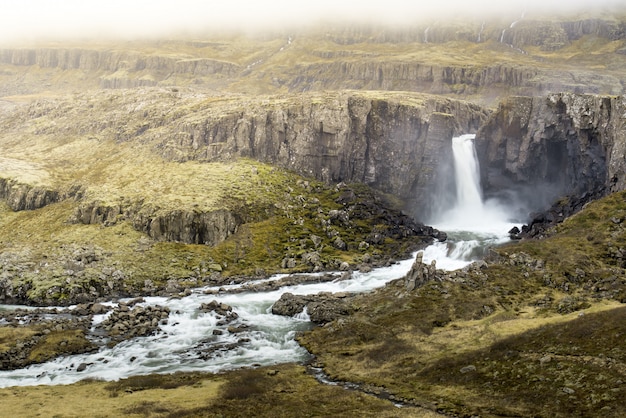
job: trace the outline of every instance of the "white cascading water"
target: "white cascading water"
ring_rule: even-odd
[[[453,152],[455,172],[456,196],[456,203],[430,222],[434,227],[447,233],[448,237],[447,242],[437,243],[426,249],[424,258],[427,259],[426,253],[434,253],[429,259],[436,259],[439,267],[451,270],[461,268],[470,263],[483,257],[486,249],[491,246],[505,242],[509,240],[508,232],[515,224],[509,218],[510,209],[505,207],[497,199],[483,200],[480,183],[480,171],[473,140],[475,135],[469,134],[453,138]]]
[[[116,380],[130,376],[181,371],[195,371],[216,372],[236,368],[307,360],[309,354],[293,340],[296,332],[312,327],[307,312],[303,311],[292,318],[271,314],[271,306],[285,292],[296,294],[315,294],[321,292],[363,292],[384,286],[387,282],[404,276],[410,269],[414,259],[408,259],[388,267],[376,269],[368,273],[354,272],[349,280],[338,279],[328,282],[287,286],[275,291],[240,293],[233,292],[239,285],[197,289],[189,296],[182,298],[148,297],[139,305],[155,305],[168,306],[171,312],[167,324],[162,326],[156,335],[128,340],[112,348],[102,348],[96,353],[69,356],[14,371],[0,371],[0,387],[17,386],[68,384],[89,378],[104,380]],[[483,203],[480,191],[477,162],[471,134],[454,139],[453,145],[456,169],[457,203],[439,219],[435,227],[449,233],[449,242],[433,244],[424,250],[424,261],[437,260],[437,268],[448,270],[460,269],[478,257],[476,249],[488,244],[498,243],[506,237],[507,226],[503,213],[494,202]],[[205,313],[200,311],[200,305],[214,300],[230,305],[239,316],[235,321],[225,325],[218,324],[219,319],[214,312]],[[106,315],[98,315],[93,318],[93,327],[105,319]],[[228,327],[248,326],[242,332],[231,332]],[[276,280],[283,276],[274,276],[267,280]]]

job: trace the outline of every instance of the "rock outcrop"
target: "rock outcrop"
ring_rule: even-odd
[[[109,205],[96,201],[79,203],[71,219],[74,223],[113,225],[119,220],[130,220],[136,230],[143,232],[157,241],[173,241],[191,244],[200,244],[215,245],[221,242],[234,233],[244,220],[238,213],[224,209],[220,209],[212,211],[175,210],[164,213],[160,213],[153,208],[134,205],[129,205],[125,207],[121,205]]]
[[[516,198],[526,202],[530,210],[546,209],[557,197],[570,195],[576,198],[588,193],[597,196],[604,192],[623,190],[626,186],[626,108],[623,97],[584,95],[563,93],[549,95],[545,97],[513,97],[504,101],[476,135],[476,147],[481,166],[483,185],[486,194],[494,194],[504,190],[515,191]]]
[[[312,322],[319,324],[328,323],[341,316],[348,315],[351,310],[349,303],[349,295],[341,293],[335,294],[324,292],[314,295],[295,295],[288,292],[283,294],[279,300],[275,302],[272,308],[272,313],[277,315],[290,316],[295,316],[300,314],[308,316]]]
[[[434,260],[429,264],[423,263],[423,252],[417,252],[416,258],[410,270],[404,278],[406,290],[410,292],[417,288],[421,287],[427,283],[436,279],[436,261]]]
[[[113,342],[117,343],[132,338],[150,335],[156,333],[159,329],[159,325],[166,323],[169,315],[169,308],[157,305],[153,306],[133,306],[128,304],[120,303],[107,318],[106,320],[99,324],[99,328],[107,333]]]
[[[241,68],[236,64],[230,62],[213,59],[180,56],[152,55],[126,51],[102,50],[78,48],[2,48],[0,52],[0,63],[22,66],[38,66],[42,68],[76,69],[87,71],[98,71],[115,72],[123,70],[133,72],[150,71],[168,74],[213,75],[217,74],[232,75],[239,72]]]
[[[5,200],[8,206],[15,211],[37,209],[60,200],[60,195],[58,191],[53,190],[40,186],[36,186],[20,183],[12,179],[0,178],[0,199]]]
[[[419,91],[437,94],[459,94],[466,95],[477,94],[487,87],[493,95],[503,95],[512,89],[517,92],[524,88],[531,92],[532,79],[540,72],[536,68],[498,64],[484,66],[480,65],[470,66],[442,65],[399,61],[380,62],[364,60],[345,62],[339,61],[329,63],[300,64],[296,76],[287,83],[290,90],[312,89],[316,90],[349,88],[358,89]]]
[[[72,198],[79,199],[82,195],[83,191],[81,187],[77,185],[73,185],[65,190],[61,191],[48,186],[26,184],[13,179],[0,177],[0,199],[5,201],[10,208],[15,211],[38,209],[65,199]]]

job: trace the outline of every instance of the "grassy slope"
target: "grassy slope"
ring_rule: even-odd
[[[366,251],[375,257],[389,257],[413,241],[396,242],[389,240],[365,250],[358,250],[359,243],[365,240],[374,225],[358,224],[353,226],[341,224],[332,226],[350,247],[346,252],[334,248],[319,219],[318,213],[343,208],[334,201],[341,194],[338,190],[310,180],[307,188],[301,177],[257,163],[242,161],[237,163],[214,164],[213,185],[223,181],[236,187],[226,204],[245,205],[246,199],[242,197],[229,204],[239,193],[245,197],[247,191],[258,193],[260,184],[243,187],[242,176],[237,176],[239,183],[232,182],[233,171],[249,173],[255,168],[255,178],[268,189],[262,199],[253,200],[244,210],[258,213],[259,220],[245,224],[233,235],[216,247],[170,242],[155,242],[133,228],[129,221],[121,221],[109,227],[68,223],[78,202],[70,200],[32,211],[12,212],[5,204],[0,205],[0,247],[7,262],[5,268],[18,269],[22,272],[16,284],[27,282],[32,286],[29,295],[35,301],[55,286],[60,286],[55,297],[63,299],[72,287],[102,286],[102,272],[117,270],[124,272],[124,282],[130,292],[137,292],[148,279],[161,286],[169,279],[189,279],[188,286],[200,285],[203,278],[219,279],[237,275],[262,275],[282,271],[281,262],[284,257],[293,257],[298,261],[292,271],[307,271],[313,267],[300,260],[300,254],[316,250],[310,238],[314,234],[322,239],[317,248],[324,264],[335,263],[336,267],[344,260],[356,265]],[[78,251],[96,253],[94,262],[80,268],[80,272],[68,282],[67,269],[74,269],[73,255]],[[216,277],[214,265],[219,265],[220,275]],[[168,205],[166,200],[159,205]],[[178,208],[185,208],[182,202]]]
[[[542,241],[525,241],[498,249],[499,261],[483,269],[452,275],[454,282],[431,283],[412,293],[405,293],[400,282],[362,298],[356,314],[348,320],[315,330],[302,337],[301,342],[315,354],[332,377],[378,387],[424,406],[455,414],[490,416],[622,416],[626,411],[626,339],[626,308],[614,299],[623,301],[626,288],[623,261],[615,256],[615,248],[623,248],[626,230],[622,222],[626,213],[626,193],[620,192],[594,203],[558,227],[554,235]]]
[[[48,416],[68,417],[77,416],[110,417],[222,417],[226,416],[285,417],[304,417],[325,416],[348,417],[356,416],[369,417],[436,417],[440,415],[418,408],[407,408],[399,409],[389,402],[336,386],[329,386],[318,383],[302,366],[285,365],[269,369],[243,370],[220,375],[180,374],[160,376],[135,377],[111,383],[99,382],[83,382],[66,386],[0,389],[0,401],[5,411],[10,410],[13,417]]]

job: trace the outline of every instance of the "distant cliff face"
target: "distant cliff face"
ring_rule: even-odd
[[[518,15],[508,18],[480,20],[470,19],[464,21],[443,19],[428,23],[422,23],[418,26],[396,28],[392,29],[367,25],[356,25],[339,30],[329,31],[327,36],[335,42],[346,45],[361,43],[397,43],[418,42],[438,44],[456,41],[466,41],[480,43],[495,41],[518,48],[530,46],[539,46],[548,50],[560,48],[587,35],[592,35],[615,40],[624,39],[626,35],[626,24],[613,17],[609,19],[603,18],[578,18],[550,20],[546,19],[526,18]]]
[[[160,86],[192,86],[197,90],[257,94],[354,89],[410,91],[453,96],[491,105],[500,98],[510,95],[534,95],[564,91],[597,94],[623,94],[625,78],[623,69],[626,65],[626,24],[623,17],[616,15],[609,18],[520,18],[479,20],[473,19],[416,23],[412,26],[340,25],[283,33],[277,32],[256,37],[247,36],[233,37],[214,35],[200,41],[181,40],[127,43],[77,44],[73,46],[45,45],[0,48],[0,96],[35,94],[39,92]],[[28,78],[22,75],[28,67]]]
[[[478,132],[476,139],[477,150],[481,163],[482,177],[487,194],[507,189],[519,191],[521,198],[529,202],[531,207],[536,209],[565,194],[580,195],[591,192],[622,190],[626,188],[626,108],[623,97],[567,94],[563,93],[540,98],[514,97],[505,100]]]

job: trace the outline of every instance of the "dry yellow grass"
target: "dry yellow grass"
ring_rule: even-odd
[[[82,382],[67,386],[14,387],[6,389],[0,389],[0,403],[5,414],[9,410],[12,417],[108,417],[131,417],[164,416],[173,411],[204,407],[217,397],[218,390],[222,383],[218,380],[205,380],[190,386],[185,386],[173,389],[153,389],[134,392],[123,392],[114,397],[110,397],[110,392],[106,390],[107,382]]]

